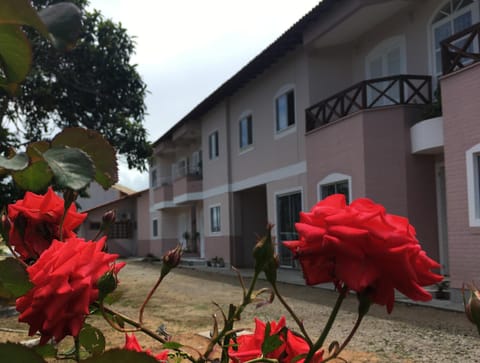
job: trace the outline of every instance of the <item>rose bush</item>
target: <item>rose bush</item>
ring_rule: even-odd
[[[416,237],[415,229],[406,218],[397,215],[387,214],[384,207],[366,198],[357,199],[347,206],[344,195],[338,194],[326,198],[315,205],[310,212],[301,213],[299,223],[295,224],[300,240],[284,242],[300,261],[306,283],[312,285],[333,281],[336,285],[345,284],[347,288],[357,292],[366,294],[372,302],[386,306],[388,313],[392,311],[394,303],[394,288],[413,300],[428,301],[433,297],[421,287],[440,282],[443,277],[430,271],[440,267],[438,263],[428,257],[421,247]]]
[[[30,192],[26,192],[24,198],[8,206],[8,216],[11,226],[9,234],[9,242],[14,248],[16,252],[20,254],[23,259],[37,259],[50,245],[54,239],[67,238],[76,237],[74,230],[82,224],[87,215],[84,213],[78,213],[75,205],[73,204],[68,208],[62,225],[62,220],[64,212],[64,200],[55,193],[51,187],[50,187],[45,195],[40,195]]]
[[[29,335],[40,332],[41,336],[40,344],[44,344],[53,337],[59,343],[67,334],[76,337],[83,325],[85,317],[89,314],[89,307],[99,296],[97,281],[106,273],[112,270],[115,275],[126,263],[114,264],[119,255],[103,253],[106,238],[93,242],[74,237],[66,239],[64,243],[54,239],[49,248],[44,251],[36,262],[27,268],[30,279],[34,286],[27,294],[17,299],[15,308],[20,312],[19,321],[30,324]]]

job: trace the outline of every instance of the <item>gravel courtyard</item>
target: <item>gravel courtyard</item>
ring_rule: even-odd
[[[393,313],[389,316],[383,307],[373,306],[361,326],[359,331],[348,347],[349,353],[345,357],[350,362],[480,362],[480,338],[474,326],[470,324],[462,313],[453,312],[404,304],[395,304]],[[217,271],[203,271],[187,268],[177,268],[166,278],[146,308],[145,315],[148,326],[155,330],[162,324],[171,335],[180,338],[191,333],[211,330],[213,313],[220,316],[212,301],[224,307],[231,302],[236,303],[240,301],[242,292],[237,278]],[[317,288],[286,284],[279,284],[279,289],[300,317],[304,320],[307,331],[314,337],[319,335],[336,298],[336,293]],[[120,283],[118,290],[122,293],[122,299],[114,305],[115,309],[136,319],[142,301],[159,275],[160,265],[141,262],[129,262],[119,275]],[[256,310],[253,306],[247,309],[237,326],[252,329],[253,317],[257,316],[264,320],[277,319],[282,315],[286,315],[289,327],[296,329],[295,323],[276,299],[273,303]],[[327,340],[328,344],[334,340],[342,341],[348,335],[356,316],[356,298],[352,296],[346,299],[332,331]],[[124,341],[123,334],[112,331],[101,318],[95,317],[89,322],[102,329],[107,335],[109,346],[122,346]],[[26,325],[17,323],[15,317],[0,319],[0,328],[27,330]],[[0,341],[19,341],[26,339],[26,334],[9,333],[4,330],[0,332]],[[149,338],[138,333],[139,340],[144,347],[157,351],[160,346]],[[264,281],[260,281],[258,288],[267,286]]]

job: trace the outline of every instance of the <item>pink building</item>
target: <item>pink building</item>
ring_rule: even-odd
[[[480,231],[480,126],[478,122],[480,81],[479,0],[324,0],[204,100],[154,143],[155,151],[150,170],[150,252],[159,255],[181,240],[194,256],[208,260],[220,256],[229,264],[241,267],[252,266],[251,249],[268,222],[275,223],[274,233],[277,241],[295,238],[294,224],[300,210],[307,210],[319,200],[332,193],[344,193],[349,200],[365,196],[385,205],[389,212],[407,216],[415,226],[424,250],[442,263],[442,273],[449,275],[453,288],[460,288],[462,282],[480,279],[480,249],[476,248]],[[289,252],[277,244],[282,267],[295,268],[295,262]],[[441,84],[443,115],[436,108],[434,92]]]

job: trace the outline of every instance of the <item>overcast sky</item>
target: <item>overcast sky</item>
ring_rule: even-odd
[[[133,0],[90,0],[90,7],[100,10],[104,16],[122,24],[136,40],[136,53],[132,60],[147,85],[149,93],[146,101],[148,113],[145,124],[151,142],[156,140],[219,86],[239,70],[317,4],[319,0],[245,0],[241,1],[225,0]],[[123,164],[120,168],[120,182],[136,191],[148,187],[148,176],[135,171],[129,171]]]

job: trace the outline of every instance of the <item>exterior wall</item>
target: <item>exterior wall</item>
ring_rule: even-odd
[[[288,168],[305,159],[304,135],[305,131],[305,116],[304,111],[308,104],[308,78],[307,59],[302,51],[297,51],[284,58],[256,79],[251,82],[231,97],[229,104],[230,135],[231,170],[233,189],[240,190],[264,183],[275,176],[265,175],[283,168]],[[293,87],[295,98],[295,125],[280,132],[276,132],[275,105],[275,98],[282,93]],[[243,151],[239,150],[239,120],[245,111],[250,111],[253,117],[253,148]]]
[[[228,161],[227,144],[226,140],[228,139],[226,126],[227,112],[225,103],[220,103],[203,117],[201,121],[202,125],[202,139],[203,161],[203,190],[207,191],[214,188],[223,187],[228,184]],[[211,161],[209,158],[209,136],[213,131],[218,131],[219,135],[219,156]]]
[[[306,139],[307,159],[308,181],[308,197],[307,202],[309,209],[319,200],[318,191],[318,183],[327,176],[334,173],[339,173],[347,175],[352,178],[352,199],[366,195],[365,174],[365,150],[363,131],[363,118],[366,113],[357,113],[320,128],[314,130],[307,135]]]
[[[150,252],[151,236],[150,214],[149,211],[149,192],[143,192],[136,200],[136,209],[137,237],[136,256],[146,256]]]
[[[84,228],[79,235],[87,240],[92,240],[96,235],[99,230],[90,228],[92,223],[102,223],[102,217],[108,210],[116,210],[116,221],[130,220],[133,224],[138,226],[136,197],[134,197],[122,199],[94,209],[88,212],[88,216],[84,223]],[[132,238],[127,239],[107,238],[108,248],[110,253],[117,253],[122,256],[131,256],[137,254],[138,228],[134,229]]]
[[[417,230],[417,235],[423,247],[432,258],[438,258],[438,239],[436,225],[435,160],[433,156],[413,156],[410,152],[409,126],[419,119],[419,110],[413,107],[393,106],[359,112],[315,130],[307,135],[308,202],[309,208],[318,201],[318,183],[329,175],[335,173],[351,176],[352,200],[361,197],[367,197],[385,206],[388,212],[408,217]]]
[[[462,283],[478,280],[480,275],[479,252],[479,241],[480,227],[469,227],[466,163],[466,151],[480,142],[480,125],[479,121],[480,109],[478,98],[480,91],[480,62],[467,68],[445,77],[441,80],[444,128],[445,169],[446,173],[448,234],[451,281],[451,287],[460,288]]]

